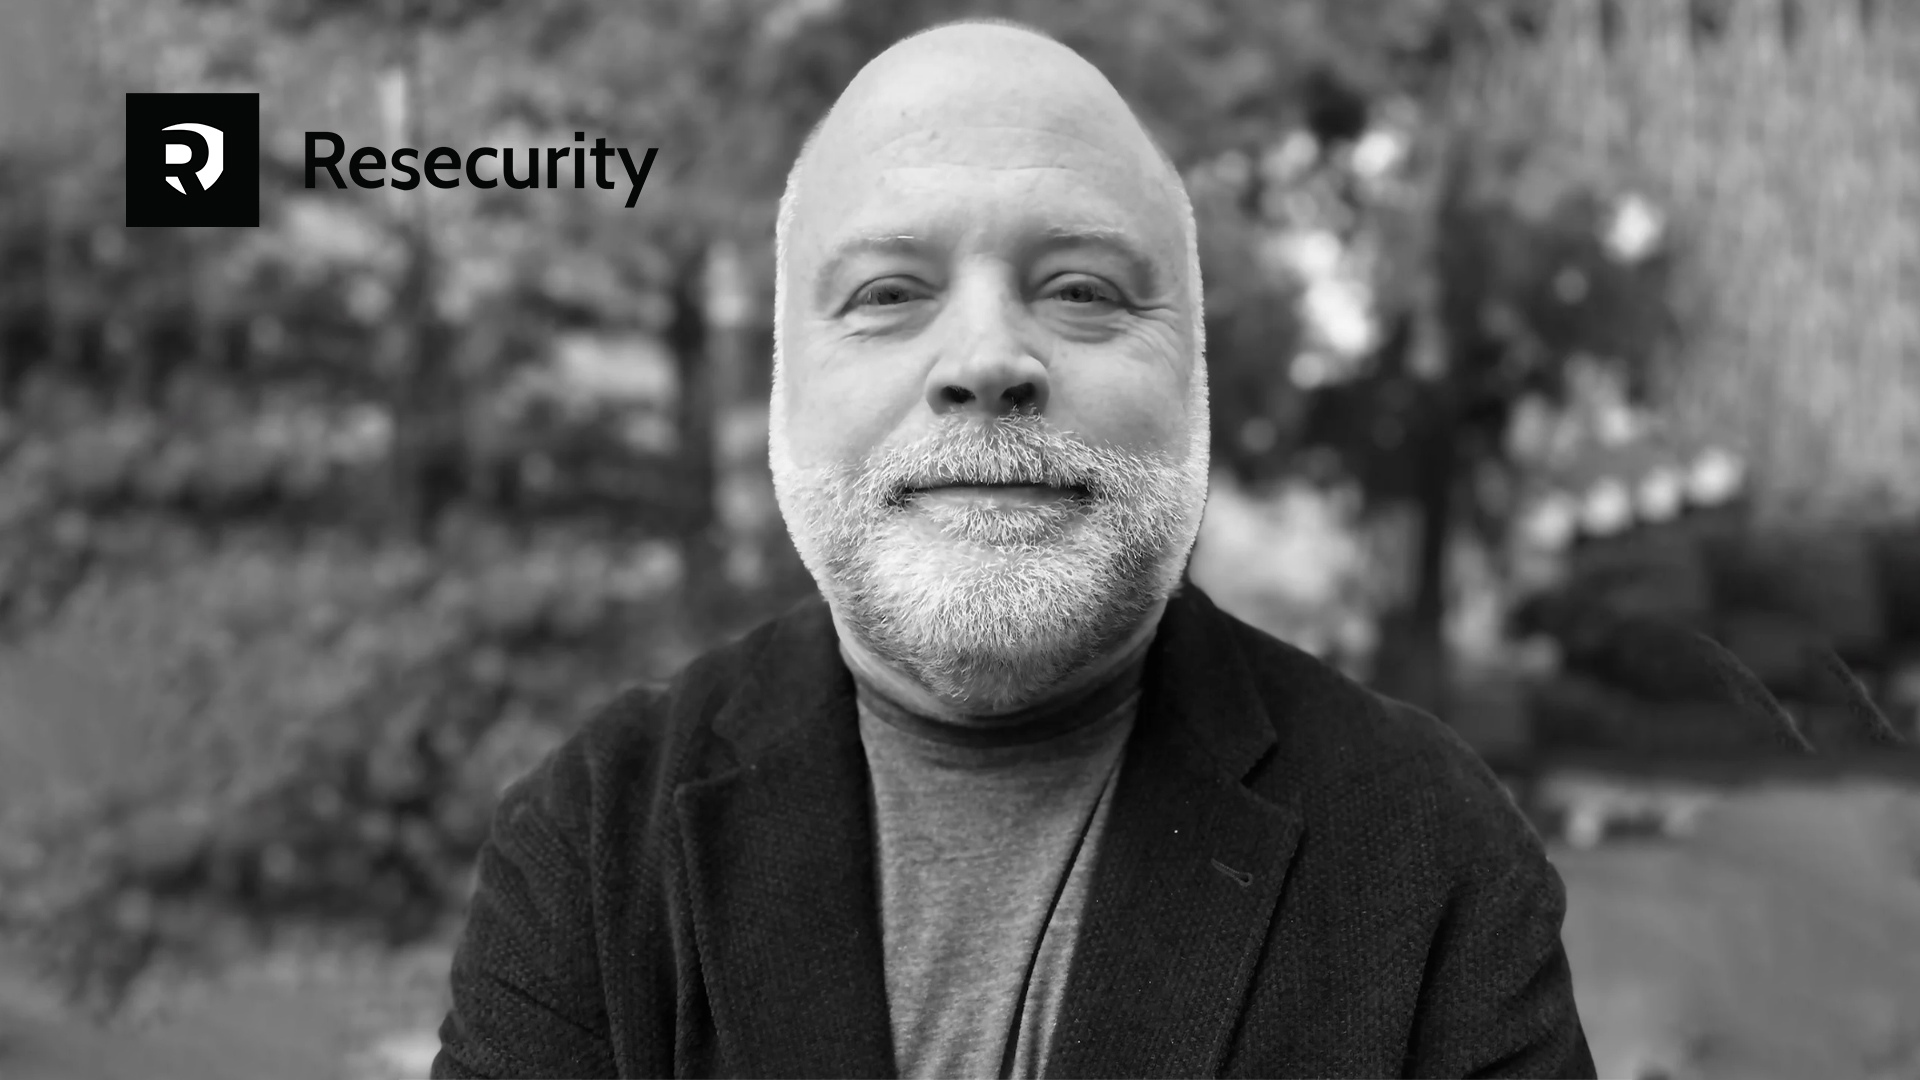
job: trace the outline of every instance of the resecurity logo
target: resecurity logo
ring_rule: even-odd
[[[260,223],[260,102],[258,93],[147,93],[126,93],[125,224],[130,227],[257,227]],[[348,152],[345,140],[335,131],[304,132],[304,187],[314,189],[324,175],[336,189],[389,187],[407,192],[425,184],[442,189],[469,184],[479,189],[554,187],[588,187],[611,190],[626,184],[625,208],[635,208],[659,150],[649,147],[639,154],[598,137],[588,148],[585,132],[575,132],[573,146],[515,148],[480,147],[464,153],[443,145],[427,151],[405,146],[388,153],[367,145]]]
[[[423,153],[415,147],[394,149],[390,157],[377,147],[360,146],[348,156],[344,139],[333,131],[309,131],[305,133],[304,187],[314,188],[322,172],[341,190],[350,185],[342,173],[342,159],[353,186],[372,189],[389,185],[403,191],[419,187],[423,179],[435,188],[452,189],[466,182],[479,189],[497,188],[504,181],[507,188],[524,189],[542,186],[542,150],[537,147],[526,147],[522,165],[516,165],[516,148],[479,147],[463,155],[451,147],[437,147]],[[657,148],[648,148],[637,164],[629,148],[608,146],[605,138],[596,138],[591,148],[585,146],[585,132],[576,131],[573,145],[544,149],[544,187],[562,187],[563,167],[569,165],[573,188],[586,188],[588,156],[594,160],[591,171],[595,187],[609,190],[619,186],[609,175],[609,166],[616,155],[628,185],[625,208],[634,208],[656,158]],[[384,176],[389,168],[399,175]]]
[[[259,226],[259,95],[254,93],[127,93],[126,102],[125,224],[130,227]]]

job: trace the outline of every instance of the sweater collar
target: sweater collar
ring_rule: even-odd
[[[925,716],[897,700],[875,681],[865,677],[856,662],[842,653],[855,682],[858,703],[889,726],[917,737],[957,747],[982,748],[1028,746],[1063,736],[1112,715],[1138,692],[1151,637],[1142,636],[1127,652],[1108,663],[1103,673],[1062,695],[976,723],[962,723]]]

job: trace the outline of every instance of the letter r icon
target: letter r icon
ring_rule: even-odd
[[[164,179],[181,194],[189,193],[181,178],[192,175],[199,190],[205,191],[216,182],[224,168],[224,133],[217,128],[197,123],[180,123],[165,127],[163,131],[185,131],[199,136],[198,146],[191,140],[166,140]]]

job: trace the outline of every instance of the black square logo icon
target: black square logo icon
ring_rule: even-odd
[[[259,226],[259,95],[255,93],[127,93],[126,98],[126,226]]]

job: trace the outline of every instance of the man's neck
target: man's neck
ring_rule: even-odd
[[[1165,599],[1156,604],[1127,638],[1060,683],[1031,698],[1006,709],[984,714],[931,692],[916,679],[877,655],[843,624],[837,611],[833,617],[842,656],[856,677],[902,707],[930,720],[968,726],[995,726],[1009,723],[1053,704],[1082,695],[1137,658],[1155,634],[1166,604]]]

